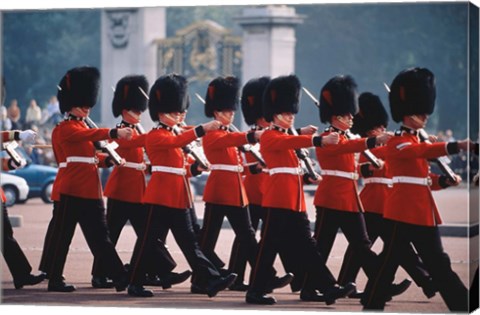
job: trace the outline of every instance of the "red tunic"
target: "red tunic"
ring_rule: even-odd
[[[365,212],[374,213],[382,215],[383,214],[384,204],[389,192],[391,189],[391,185],[380,183],[370,183],[368,184],[364,184],[364,186],[360,193],[360,198],[364,208]],[[387,177],[388,169],[388,163],[385,163],[383,169],[374,169],[373,174],[370,178],[375,178],[390,179]],[[370,151],[378,158],[384,160],[385,156],[386,147],[384,145],[383,147],[374,148]],[[359,165],[364,163],[368,163],[368,161],[364,155],[361,155],[359,159]]]
[[[183,152],[182,147],[195,140],[197,136],[194,129],[184,132],[177,136],[173,132],[163,128],[152,129],[148,134],[145,141],[147,154],[151,162],[152,168],[158,166],[171,167],[177,169],[186,169],[186,175],[181,175],[163,172],[158,172],[152,171],[152,175],[145,192],[143,199],[144,203],[159,205],[167,207],[185,210],[190,207],[192,202],[187,180],[187,176],[191,176],[189,165]]]
[[[322,175],[323,179],[319,184],[316,191],[314,201],[315,206],[344,211],[353,212],[363,212],[363,208],[358,195],[357,184],[356,180],[336,176],[326,175]],[[333,170],[351,173],[355,173],[357,168],[354,153],[367,149],[366,138],[352,140],[348,140],[345,135],[340,135],[339,142],[337,145],[316,148],[316,155],[322,170]],[[324,137],[332,132],[326,132],[321,135]]]
[[[55,180],[53,184],[51,195],[51,199],[54,201],[60,201],[60,196],[59,187],[61,187],[61,183],[66,167],[66,156],[62,149],[62,148],[59,144],[59,138],[58,140],[59,135],[58,128],[54,128],[51,135],[53,152],[58,166],[58,171]],[[62,124],[65,122],[63,121],[58,124]]]
[[[104,194],[106,197],[126,202],[135,203],[141,203],[145,192],[146,185],[145,174],[144,170],[135,169],[130,167],[115,166],[112,171],[106,184]],[[116,150],[117,153],[128,162],[140,164],[144,162],[143,148],[145,145],[145,141],[147,134],[139,135],[136,129],[133,129],[132,140],[118,139],[115,140],[119,146]]]
[[[247,206],[249,202],[243,182],[242,177],[243,173],[223,170],[212,170],[207,180],[203,197],[203,200],[208,203],[241,207]],[[243,160],[237,147],[248,143],[246,132],[237,132],[231,133],[224,130],[216,130],[205,135],[202,140],[205,156],[211,165],[219,164],[239,166],[243,166]]]
[[[392,178],[396,176],[405,176],[421,178],[432,177],[432,186],[428,186],[405,183],[400,183],[394,184],[390,194],[386,201],[384,211],[384,218],[417,225],[428,226],[435,226],[441,223],[441,218],[432,195],[431,190],[441,189],[438,182],[439,176],[431,174],[429,166],[428,159],[436,158],[448,154],[446,147],[447,143],[443,142],[431,144],[425,143],[421,143],[416,135],[403,132],[402,135],[391,138],[387,144],[386,161],[389,165],[389,174]]]
[[[244,184],[249,202],[251,204],[258,205],[262,205],[263,193],[263,186],[265,181],[268,177],[268,173],[263,172],[256,174],[252,174],[248,172],[244,178]],[[246,164],[254,163],[258,162],[252,154],[246,151],[245,156]]]
[[[55,127],[58,133],[58,144],[63,151],[67,159],[70,157],[81,157],[90,158],[97,157],[96,150],[93,142],[103,140],[109,139],[109,129],[105,128],[89,129],[83,121],[73,120],[67,120]],[[98,171],[98,165],[94,164],[74,162],[68,162],[60,183],[59,189],[58,193],[82,198],[93,199],[101,199],[103,195],[101,183]],[[97,158],[104,158],[104,154]]]
[[[294,150],[313,146],[312,135],[308,135],[292,136],[277,130],[266,130],[262,135],[260,139],[260,151],[269,169],[284,167],[293,168],[300,168],[301,164]],[[266,208],[281,208],[299,212],[306,212],[305,198],[303,188],[303,175],[297,174],[277,173],[266,178],[264,185],[264,190],[262,206]]]

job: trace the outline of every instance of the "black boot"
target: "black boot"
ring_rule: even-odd
[[[241,281],[237,281],[229,287],[229,290],[233,291],[246,292],[248,290],[249,286]]]
[[[45,273],[41,273],[38,275],[29,274],[26,276],[18,279],[14,279],[14,283],[15,289],[20,289],[24,287],[22,286],[29,285],[35,285],[41,282],[45,279],[46,275]]]
[[[72,292],[76,290],[75,286],[73,285],[66,284],[63,280],[58,281],[54,281],[50,280],[48,286],[48,291],[53,292]]]
[[[303,302],[304,301],[325,302],[325,296],[319,293],[318,292],[317,290],[303,289],[302,289],[300,294],[300,298]]]
[[[274,289],[278,289],[288,285],[289,284],[293,281],[294,277],[295,276],[291,273],[287,273],[282,277],[275,277],[272,279],[266,292],[269,293],[273,292]]]
[[[106,277],[100,276],[93,276],[91,280],[92,287],[97,288],[112,288],[114,287],[114,283]]]
[[[422,290],[425,296],[429,299],[435,296],[437,291],[438,291],[432,280],[429,280],[428,282],[423,285],[422,286]]]
[[[192,274],[190,270],[183,271],[185,272],[179,273],[171,272],[165,275],[160,277],[160,282],[163,289],[167,289],[172,287],[172,285],[178,284],[183,282],[187,280],[191,275]]]
[[[392,299],[392,297],[399,295],[403,293],[408,289],[412,282],[412,281],[408,279],[404,279],[403,281],[398,284],[392,284],[388,293],[386,301],[391,301]]]
[[[328,305],[334,304],[336,300],[336,299],[341,298],[347,296],[353,292],[356,288],[356,284],[350,282],[346,284],[344,285],[346,286],[340,286],[336,285],[324,292],[325,302]]]
[[[246,302],[250,304],[267,305],[272,305],[276,303],[276,299],[274,297],[264,294],[252,291],[248,291],[246,295]]]
[[[217,278],[213,280],[210,280],[208,285],[207,286],[206,290],[209,297],[213,297],[217,295],[217,293],[228,288],[233,284],[237,277],[237,274],[233,273],[232,273],[227,276]]]
[[[153,291],[145,289],[143,286],[139,285],[134,285],[130,284],[129,286],[128,284],[128,295],[136,297],[153,297]]]

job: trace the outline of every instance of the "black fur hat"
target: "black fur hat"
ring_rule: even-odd
[[[301,83],[299,79],[296,75],[290,75],[286,76],[280,76],[271,80],[267,86],[264,93],[263,110],[265,120],[272,123],[274,115],[286,112],[297,114],[299,110],[300,94]]]
[[[241,103],[241,107],[244,118],[247,125],[254,125],[258,119],[263,117],[262,107],[263,101],[263,97],[264,91],[270,81],[270,77],[265,76],[258,78],[254,78],[248,81],[245,85],[242,90]]]
[[[61,112],[64,113],[69,111],[74,107],[88,107],[92,108],[96,103],[97,101],[100,82],[100,73],[97,68],[88,66],[81,66],[83,67],[78,67],[68,70],[61,80],[58,86],[59,87],[57,95]]]
[[[363,137],[367,137],[366,133],[374,128],[378,126],[382,126],[387,127],[389,118],[388,114],[383,105],[379,97],[369,92],[363,92],[359,97],[358,104],[359,102],[359,109],[358,113],[354,116],[352,129],[350,130],[354,133],[361,135]]]
[[[320,94],[320,106],[319,110],[320,114],[320,119],[322,123],[329,123],[332,116],[350,114],[354,115],[358,112],[357,85],[353,77],[346,75],[337,75],[329,80],[322,88]]]
[[[150,89],[148,105],[150,116],[153,121],[158,121],[158,113],[162,113],[183,112],[187,109],[189,104],[188,85],[187,79],[183,76],[175,73],[172,73],[159,77]]]
[[[112,110],[114,117],[120,116],[123,110],[134,110],[142,112],[146,111],[147,103],[147,95],[149,87],[148,81],[145,76],[141,75],[130,75],[124,77],[118,81],[116,86],[112,103]]]
[[[225,77],[218,77],[211,81],[208,86],[206,95],[205,100],[205,115],[208,117],[214,117],[214,111],[231,110],[236,111],[238,108],[238,102],[239,82],[237,78],[233,76],[229,76]]]
[[[392,117],[395,122],[401,122],[404,116],[428,114],[429,115],[433,113],[435,105],[436,92],[435,79],[434,74],[429,70],[425,68],[419,68],[417,67],[404,70],[397,75],[391,84],[389,96],[390,108]]]

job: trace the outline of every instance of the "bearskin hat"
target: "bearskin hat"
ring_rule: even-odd
[[[429,115],[433,113],[435,105],[436,92],[435,79],[434,74],[429,70],[425,68],[419,68],[417,67],[404,70],[397,75],[391,84],[389,96],[390,108],[392,117],[395,122],[401,122],[404,116],[428,114]]]
[[[208,117],[214,117],[214,111],[232,110],[236,111],[238,107],[238,102],[239,82],[237,78],[233,76],[228,76],[226,77],[218,77],[211,81],[208,86],[206,95],[205,100],[205,115]]]
[[[143,112],[146,110],[149,85],[147,80],[145,76],[141,75],[130,75],[124,77],[118,81],[116,86],[112,103],[112,110],[114,117],[120,116],[123,110],[133,110]]]
[[[297,114],[299,110],[300,94],[301,83],[299,79],[296,75],[289,75],[287,76],[280,76],[271,80],[265,89],[263,101],[263,108],[264,118],[269,122],[273,122],[273,115],[287,112]]]
[[[366,133],[374,128],[378,126],[383,126],[387,127],[389,118],[388,114],[383,105],[379,97],[369,92],[363,92],[359,97],[358,101],[359,105],[359,109],[358,113],[354,116],[353,123],[351,130],[353,133],[361,135],[363,137],[367,137]]]
[[[187,80],[183,75],[172,73],[159,77],[150,89],[148,105],[150,116],[153,121],[158,121],[158,114],[161,113],[184,112],[188,107],[189,103],[188,86]]]
[[[96,103],[97,101],[100,82],[100,73],[97,68],[89,66],[81,66],[83,67],[78,67],[68,70],[61,80],[58,86],[59,87],[57,95],[61,112],[64,113],[69,111],[74,107],[88,107],[92,108]]]
[[[247,125],[254,125],[258,119],[263,117],[262,107],[263,101],[263,97],[264,91],[270,81],[270,77],[265,76],[258,78],[254,78],[248,81],[245,85],[242,90],[241,103],[241,107],[244,118]]]
[[[319,107],[320,119],[322,123],[329,123],[332,116],[351,114],[354,115],[358,112],[357,85],[353,77],[346,75],[337,75],[329,80],[322,88],[320,94],[320,105]]]

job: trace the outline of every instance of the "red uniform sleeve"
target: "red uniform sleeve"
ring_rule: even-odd
[[[206,137],[202,140],[204,141],[203,145],[213,150],[218,149],[229,147],[237,147],[248,143],[247,136],[247,132],[235,132],[231,133],[219,134],[214,137]]]
[[[335,155],[351,153],[359,152],[363,151],[367,149],[367,138],[359,138],[361,139],[356,139],[347,141],[336,145],[332,145],[324,147],[321,147],[323,154],[328,155]]]
[[[420,158],[431,159],[443,156],[448,154],[446,146],[448,144],[444,142],[434,143],[433,144],[427,143],[415,143],[407,141],[402,141],[404,142],[395,143],[395,150],[388,150],[388,157],[395,158],[409,159],[416,158]]]
[[[262,148],[269,150],[280,150],[299,149],[307,147],[313,147],[313,139],[312,135],[286,135],[286,134],[279,137],[271,137],[265,138],[261,137],[260,140]]]
[[[170,136],[152,137],[150,142],[153,147],[166,148],[176,148],[185,146],[196,139],[197,137],[193,129],[185,132],[177,136]]]

